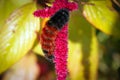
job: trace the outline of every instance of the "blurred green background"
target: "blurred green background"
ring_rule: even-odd
[[[68,73],[67,80],[120,80],[120,25],[120,0],[71,0],[69,1],[74,1],[78,3],[79,7],[79,9],[75,11],[70,13],[69,28],[69,44],[68,65]],[[38,9],[42,9],[46,7],[51,6],[54,0],[0,0],[0,80],[56,80],[55,70],[54,68],[54,64],[45,59],[44,55],[43,55],[39,41],[37,38],[36,32],[40,33],[42,29],[42,25],[46,19],[42,19],[34,17],[33,12],[37,10]]]

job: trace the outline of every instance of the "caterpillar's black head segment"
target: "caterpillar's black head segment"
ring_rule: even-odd
[[[68,22],[69,18],[69,10],[67,9],[61,9],[55,13],[50,19],[48,22],[48,25],[52,26],[50,27],[55,27],[59,30]]]

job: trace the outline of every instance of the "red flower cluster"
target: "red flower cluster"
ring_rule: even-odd
[[[67,75],[67,62],[68,46],[68,24],[66,24],[58,34],[56,40],[55,39],[55,44],[56,46],[54,55],[55,57],[54,61],[55,63],[56,72],[57,76],[57,80],[65,80]],[[49,7],[51,8],[48,7],[42,10],[38,10],[34,12],[34,15],[37,17],[44,17],[42,18],[46,17],[50,17],[59,10],[63,8],[65,8],[69,10],[70,11],[77,9],[78,7],[77,3],[73,2],[68,2],[68,0],[55,0],[55,2],[53,2],[53,6]]]

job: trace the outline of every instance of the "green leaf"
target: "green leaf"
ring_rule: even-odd
[[[80,11],[75,11],[77,12],[73,12],[70,19],[69,34],[69,48],[68,65],[69,71],[71,79],[72,80],[98,80],[96,79],[97,77],[98,61],[98,43],[95,32],[95,29],[80,15]]]
[[[0,0],[0,28],[2,26],[5,20],[10,14],[15,8],[16,10],[16,6],[12,3],[11,4],[10,0]]]
[[[25,1],[20,0],[16,1],[17,0],[0,0],[0,28],[4,23],[5,21],[14,10],[23,5],[27,3],[32,2],[32,0],[23,0]]]
[[[33,13],[36,9],[36,7],[35,3],[30,3],[14,11],[9,17],[6,21],[6,22],[2,27],[1,25],[0,32],[0,73],[1,73],[7,69],[16,62],[24,56],[32,47],[36,37],[36,33],[35,32],[39,30],[40,26],[39,28],[39,18],[35,18],[33,14]]]
[[[120,16],[115,10],[112,6],[111,0],[101,0],[97,1],[93,0],[89,0],[91,1],[87,2],[91,4],[86,4],[84,5],[83,14],[89,22],[95,26],[96,28],[109,35],[112,35],[116,37],[120,38]]]
[[[10,0],[15,6],[19,6],[24,5],[27,3],[29,3],[33,1],[34,0],[16,0],[18,1],[14,0]]]

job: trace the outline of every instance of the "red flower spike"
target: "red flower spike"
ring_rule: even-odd
[[[60,0],[62,1],[58,0],[55,0],[57,1],[53,2],[53,7],[52,5],[49,9],[48,7],[42,10],[38,10],[34,12],[34,16],[39,17],[44,17],[42,18],[47,17],[48,17],[52,16],[55,12],[62,8],[66,8],[71,11],[77,9],[78,8],[77,3],[73,2],[69,2],[65,0]]]
[[[67,76],[67,62],[68,46],[68,24],[66,24],[58,34],[58,35],[55,41],[56,48],[55,49],[54,57],[55,57],[54,59],[56,72],[57,76],[57,80],[65,80]],[[65,8],[69,10],[70,11],[74,11],[72,10],[78,9],[78,7],[77,3],[73,2],[68,2],[68,0],[55,0],[55,2],[53,2],[53,7],[52,5],[49,9],[48,7],[42,10],[38,10],[34,12],[34,16],[39,17],[44,17],[42,18],[46,17],[50,17],[59,10],[63,8]]]
[[[65,80],[67,75],[67,60],[68,46],[68,25],[65,25],[61,31],[59,33],[57,37],[55,42],[56,46],[55,53],[54,52],[55,60],[54,58],[56,72],[57,74],[57,80]]]

